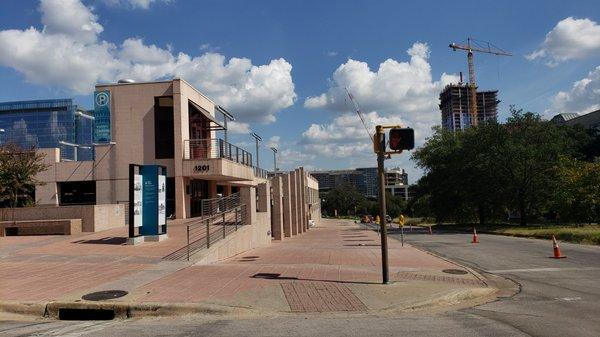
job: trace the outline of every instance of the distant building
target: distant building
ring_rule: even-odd
[[[359,168],[352,170],[339,170],[317,171],[309,173],[319,181],[319,193],[325,193],[337,187],[345,185],[350,185],[354,187],[367,198],[376,199],[379,192],[376,166],[370,168]],[[386,190],[389,190],[392,194],[406,197],[407,193],[404,188],[408,186],[408,175],[404,170],[397,168],[386,171]]]
[[[81,160],[93,160],[92,140],[94,113],[85,111],[74,105],[72,99],[50,99],[48,100],[37,100],[0,103],[0,127],[3,131],[1,141],[14,143],[25,148],[60,148],[64,160],[74,160],[76,156]],[[63,145],[66,143],[83,146],[75,150],[75,146]]]
[[[576,125],[580,125],[587,129],[600,129],[600,109],[592,112],[582,115],[575,113],[562,113],[555,116],[550,121],[560,124],[570,125],[572,126]]]
[[[392,195],[401,197],[408,201],[409,195],[408,175],[404,169],[394,168],[386,171],[385,175],[386,179],[385,189]]]
[[[449,84],[440,94],[440,102],[439,106],[442,114],[442,128],[451,131],[463,130],[473,125],[469,109],[470,93],[468,85],[464,84]],[[486,121],[497,121],[497,106],[500,101],[496,99],[498,91],[477,91],[477,115],[478,123],[480,124]]]

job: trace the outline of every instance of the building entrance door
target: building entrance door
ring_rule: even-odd
[[[209,190],[208,181],[195,179],[190,181],[191,205],[191,217],[197,217],[202,215],[202,200],[208,198]]]

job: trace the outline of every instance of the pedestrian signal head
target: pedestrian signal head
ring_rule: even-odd
[[[390,149],[395,151],[410,150],[414,148],[414,130],[411,128],[395,128],[390,130],[389,135],[389,143]]]

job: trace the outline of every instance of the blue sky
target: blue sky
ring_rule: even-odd
[[[236,114],[240,122],[234,140],[250,149],[250,138],[244,133],[251,128],[266,139],[260,156],[271,159],[267,144],[280,147],[282,168],[302,165],[316,169],[374,166],[375,162],[366,133],[343,99],[340,89],[346,86],[352,91],[371,123],[396,122],[415,127],[420,144],[429,133],[430,127],[440,122],[436,96],[445,83],[455,81],[459,70],[466,74],[466,54],[448,49],[449,42],[462,42],[469,36],[488,41],[515,54],[509,57],[475,54],[477,83],[481,89],[498,89],[501,101],[500,120],[505,118],[510,104],[548,116],[561,111],[583,112],[599,107],[600,89],[600,3],[596,1],[441,1],[437,2],[363,1],[305,1],[77,0],[7,0],[0,2],[0,101],[62,97],[72,97],[84,107],[91,107],[92,83],[112,81],[126,75],[141,80],[181,76]],[[404,154],[385,165],[406,167],[412,182],[421,174]],[[52,49],[53,44],[62,46],[60,53]],[[272,168],[270,159],[264,166]]]

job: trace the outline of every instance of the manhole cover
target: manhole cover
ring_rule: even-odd
[[[446,269],[441,271],[445,272],[443,273],[454,274],[461,275],[469,273],[467,271],[458,269]]]
[[[90,301],[99,301],[113,299],[122,297],[128,294],[128,292],[127,291],[119,290],[108,290],[106,291],[101,291],[88,294],[82,296],[82,299]]]

